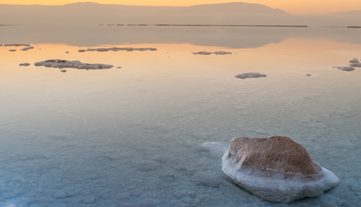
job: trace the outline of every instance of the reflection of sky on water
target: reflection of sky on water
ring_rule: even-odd
[[[67,27],[30,27],[21,25],[12,27],[1,27],[0,38],[1,42],[27,42],[40,44],[47,43],[66,44],[82,46],[92,46],[106,44],[151,44],[162,43],[170,44],[174,43],[235,48],[250,48],[261,47],[268,44],[277,43],[290,38],[309,38],[328,39],[336,41],[354,43],[361,43],[360,34],[361,36],[361,30],[356,29],[334,28],[315,27],[303,28],[267,28],[221,27],[117,27],[97,26],[91,27],[87,26]]]
[[[360,152],[361,97],[359,93],[361,73],[360,69],[350,73],[337,70],[330,67],[347,64],[350,59],[360,56],[361,45],[334,41],[327,38],[295,37],[264,43],[247,46],[235,46],[224,44],[225,39],[203,43],[189,41],[192,36],[176,41],[164,35],[159,37],[159,42],[143,39],[147,44],[141,42],[135,45],[137,38],[118,43],[139,47],[157,47],[157,52],[132,52],[78,53],[78,47],[66,44],[83,44],[89,41],[74,43],[64,40],[63,44],[37,44],[36,37],[26,42],[34,43],[35,49],[30,51],[10,53],[7,48],[0,47],[0,154],[0,206],[163,206],[237,206],[241,204],[259,206],[280,206],[263,202],[223,180],[221,176],[219,159],[211,157],[199,149],[199,145],[207,141],[227,141],[236,136],[257,136],[288,135],[304,145],[318,162],[335,172],[341,179],[340,186],[320,198],[301,201],[289,206],[324,206],[328,203],[347,206],[356,206],[360,200],[360,166],[356,165]],[[94,63],[112,64],[123,68],[100,71],[69,70],[64,74],[55,69],[31,67],[18,67],[18,63],[27,62],[32,63],[51,58],[59,58]],[[255,71],[268,74],[267,78],[256,80],[240,80],[233,77],[238,73]],[[226,56],[198,56],[191,53],[202,50],[207,51],[226,50],[234,53]],[[59,42],[49,37],[45,42]],[[21,42],[26,39],[20,39],[9,42]],[[115,42],[124,40],[116,36]],[[253,39],[261,39],[262,33]],[[107,42],[104,46],[115,46]],[[209,179],[218,181],[210,184]]]

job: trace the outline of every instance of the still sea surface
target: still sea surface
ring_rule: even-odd
[[[28,43],[34,46],[33,50],[25,51],[12,47],[0,47],[0,207],[9,207],[172,207],[267,207],[271,206],[318,207],[358,207],[361,201],[361,67],[350,73],[332,67],[348,65],[348,61],[354,58],[361,58],[361,29],[329,28],[262,28],[210,27],[101,27],[35,28],[22,26],[0,27],[0,43]],[[275,204],[264,201],[240,189],[223,178],[220,157],[209,154],[199,146],[205,142],[228,142],[236,136],[267,137],[274,135],[283,135],[291,137],[306,148],[315,160],[338,175],[341,181],[338,187],[318,198],[306,199],[289,204]],[[115,68],[107,70],[86,70],[68,69],[64,74],[58,69],[31,66],[19,67],[20,63],[33,63],[47,59],[79,60],[88,63],[113,64]],[[79,52],[77,50],[96,47],[154,47],[157,51]],[[245,72],[258,72],[267,74],[267,78],[240,80],[234,76]],[[231,55],[193,55],[200,51],[228,51]],[[14,53],[8,49],[18,49]]]

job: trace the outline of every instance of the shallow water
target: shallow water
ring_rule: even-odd
[[[336,70],[333,66],[346,65],[351,58],[361,58],[360,31],[330,28],[317,32],[312,28],[298,30],[294,29],[226,29],[218,28],[212,33],[212,29],[177,28],[180,34],[169,28],[134,37],[135,31],[127,33],[112,29],[100,32],[100,38],[93,34],[84,41],[78,31],[68,31],[65,37],[43,34],[44,42],[36,36],[16,33],[17,29],[6,28],[0,36],[3,43],[32,43],[36,49],[28,51],[8,52],[10,48],[0,47],[0,155],[0,206],[13,207],[34,206],[165,206],[220,206],[224,207],[245,206],[358,206],[361,201],[361,166],[357,164],[361,153],[361,96],[359,91],[361,86],[361,68],[351,72]],[[338,175],[342,182],[337,188],[318,198],[304,200],[290,204],[274,204],[263,201],[231,184],[223,178],[220,168],[220,158],[209,154],[200,148],[201,143],[212,141],[225,142],[236,136],[265,137],[274,135],[288,135],[307,148],[315,160]],[[114,69],[93,71],[69,69],[63,74],[57,69],[37,67],[18,67],[20,63],[41,61],[51,58],[57,58],[115,65]],[[96,52],[78,53],[79,48],[96,47],[153,47],[159,50],[152,52]],[[240,80],[233,76],[245,72],[259,72],[267,74],[267,78]],[[234,54],[222,56],[212,55],[208,56],[194,55],[193,51],[230,51]],[[129,39],[122,38],[129,33]]]

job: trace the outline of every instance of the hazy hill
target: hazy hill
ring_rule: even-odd
[[[291,24],[296,23],[292,16],[280,10],[271,8],[260,4],[240,3],[231,3],[217,4],[201,5],[186,7],[162,7],[113,5],[109,5],[93,3],[76,3],[62,6],[19,5],[0,5],[0,18],[3,24],[42,25],[87,24],[114,23],[137,24],[156,24],[160,23],[169,24]]]
[[[52,25],[56,26],[61,25],[84,25],[111,24],[298,24],[332,26],[337,26],[360,25],[359,21],[361,18],[361,10],[328,14],[312,15],[291,15],[281,10],[272,8],[259,4],[235,2],[236,3],[207,4],[185,7],[134,6],[118,5],[112,4],[84,3],[77,3],[60,6],[20,5],[0,5],[0,24],[39,25]]]

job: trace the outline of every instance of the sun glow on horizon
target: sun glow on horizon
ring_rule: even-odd
[[[340,0],[317,1],[311,0],[246,0],[242,0],[238,2],[258,3],[274,8],[278,8],[291,13],[320,13],[335,12],[351,10],[361,10],[361,0],[345,0],[340,3]],[[49,5],[60,5],[79,2],[91,2],[109,4],[139,5],[154,6],[187,6],[201,4],[226,3],[224,2],[237,2],[237,0],[171,0],[173,1],[165,0],[35,0],[31,1],[27,0],[0,0],[0,4],[24,4],[28,5],[32,4]]]

